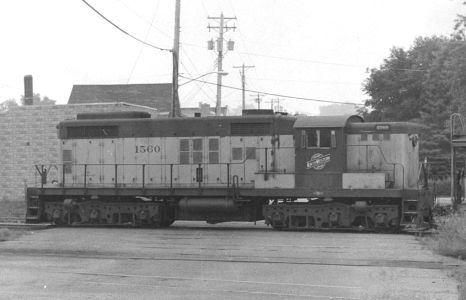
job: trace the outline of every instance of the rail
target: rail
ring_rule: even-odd
[[[401,167],[402,177],[402,187],[404,190],[405,184],[405,168],[403,164],[396,162],[389,162],[386,157],[382,149],[379,145],[347,145],[347,147],[356,147],[365,148],[366,169],[364,170],[369,171],[373,171],[373,168],[369,169],[369,151],[368,151],[370,147],[378,149],[381,156],[384,164],[387,165],[392,165],[393,168],[390,171],[394,172],[392,174],[393,182],[396,183],[396,169],[397,167]]]

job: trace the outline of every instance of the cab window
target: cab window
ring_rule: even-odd
[[[319,129],[310,129],[306,130],[307,149],[308,148],[336,148],[336,135],[335,130],[333,130],[326,128],[321,128]]]

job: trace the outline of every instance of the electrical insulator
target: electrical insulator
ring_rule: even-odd
[[[209,40],[208,43],[208,50],[213,50],[214,48],[214,41],[213,40]]]
[[[231,51],[234,50],[234,41],[230,40],[227,42],[227,49]]]

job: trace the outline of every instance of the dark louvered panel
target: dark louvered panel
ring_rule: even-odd
[[[270,134],[271,123],[232,123],[231,126],[231,135],[235,136],[252,135],[266,135]]]

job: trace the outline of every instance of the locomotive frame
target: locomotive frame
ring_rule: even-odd
[[[360,116],[294,117],[277,114],[230,117],[151,119],[148,113],[131,113],[80,114],[76,120],[66,120],[57,125],[61,148],[61,165],[57,167],[56,185],[50,184],[43,167],[37,167],[42,186],[27,189],[27,222],[52,222],[65,225],[82,224],[132,225],[162,227],[168,226],[176,220],[202,220],[212,223],[231,221],[253,221],[264,220],[277,229],[358,228],[381,230],[396,230],[405,224],[429,222],[431,217],[430,209],[433,203],[433,193],[418,185],[418,125],[407,123],[365,123]]]

